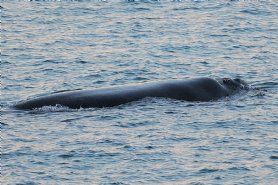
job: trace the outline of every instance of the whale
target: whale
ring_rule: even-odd
[[[248,85],[245,81],[238,78],[233,79],[231,78],[217,78],[217,79],[206,77],[201,77],[199,78],[193,78],[170,80],[155,82],[141,83],[137,84],[117,86],[97,88],[89,90],[78,90],[59,92],[39,97],[29,99],[21,101],[13,106],[17,109],[30,110],[44,107],[45,106],[56,106],[58,105],[67,107],[72,109],[89,108],[100,108],[116,106],[134,101],[137,101],[149,97],[165,98],[188,101],[195,102],[213,101],[225,97],[233,95],[243,89],[248,89]]]

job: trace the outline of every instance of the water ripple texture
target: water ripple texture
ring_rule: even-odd
[[[166,0],[157,1],[151,0],[95,0],[91,1],[1,1],[1,173],[1,184],[201,184],[278,184],[278,143],[277,90],[278,72],[277,68],[278,48],[278,3],[273,0],[266,1],[260,0],[213,1],[185,0],[176,1]],[[13,109],[12,105],[21,100],[60,91],[76,89],[85,89],[180,78],[197,77],[201,76],[216,77],[240,77],[256,88],[249,92],[214,102],[196,103],[164,99],[146,99],[112,108],[74,110],[63,107],[46,107],[40,110],[22,111]]]

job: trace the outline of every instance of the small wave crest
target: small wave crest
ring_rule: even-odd
[[[261,90],[272,89],[277,88],[278,84],[277,82],[271,81],[270,82],[266,82],[254,84],[254,89],[263,89]]]
[[[58,104],[54,106],[45,106],[38,108],[37,108],[30,110],[30,113],[41,113],[58,112],[69,112],[84,111],[88,111],[97,110],[101,108],[83,108],[81,107],[77,109],[72,108]]]
[[[30,111],[32,113],[41,113],[56,112],[70,112],[75,110],[68,107],[57,104],[58,105],[52,106],[45,106],[38,108],[36,108]]]

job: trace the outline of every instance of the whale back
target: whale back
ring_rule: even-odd
[[[45,106],[53,106],[60,105],[76,109],[94,107],[110,107],[142,99],[148,97],[158,97],[189,101],[209,101],[216,100],[222,97],[232,95],[240,89],[244,89],[247,85],[243,80],[237,79],[232,80],[227,78],[217,79],[219,80],[208,78],[192,78],[194,79],[189,79],[166,81],[133,85],[94,89],[92,90],[78,90],[74,91],[60,92],[37,98],[22,101],[15,105],[15,108],[22,109],[30,109],[39,108]]]

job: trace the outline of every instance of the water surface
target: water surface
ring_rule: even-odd
[[[1,184],[173,184],[277,184],[278,133],[277,97],[278,4],[274,1],[118,1],[32,2],[18,1],[5,1],[1,3],[1,71],[2,77],[1,100]],[[162,99],[147,99],[112,108],[71,110],[63,107],[53,107],[32,111],[19,111],[10,107],[18,101],[62,90],[85,89],[171,79],[191,78],[200,76],[217,77],[240,77],[261,90],[254,90],[214,102],[196,103]]]

